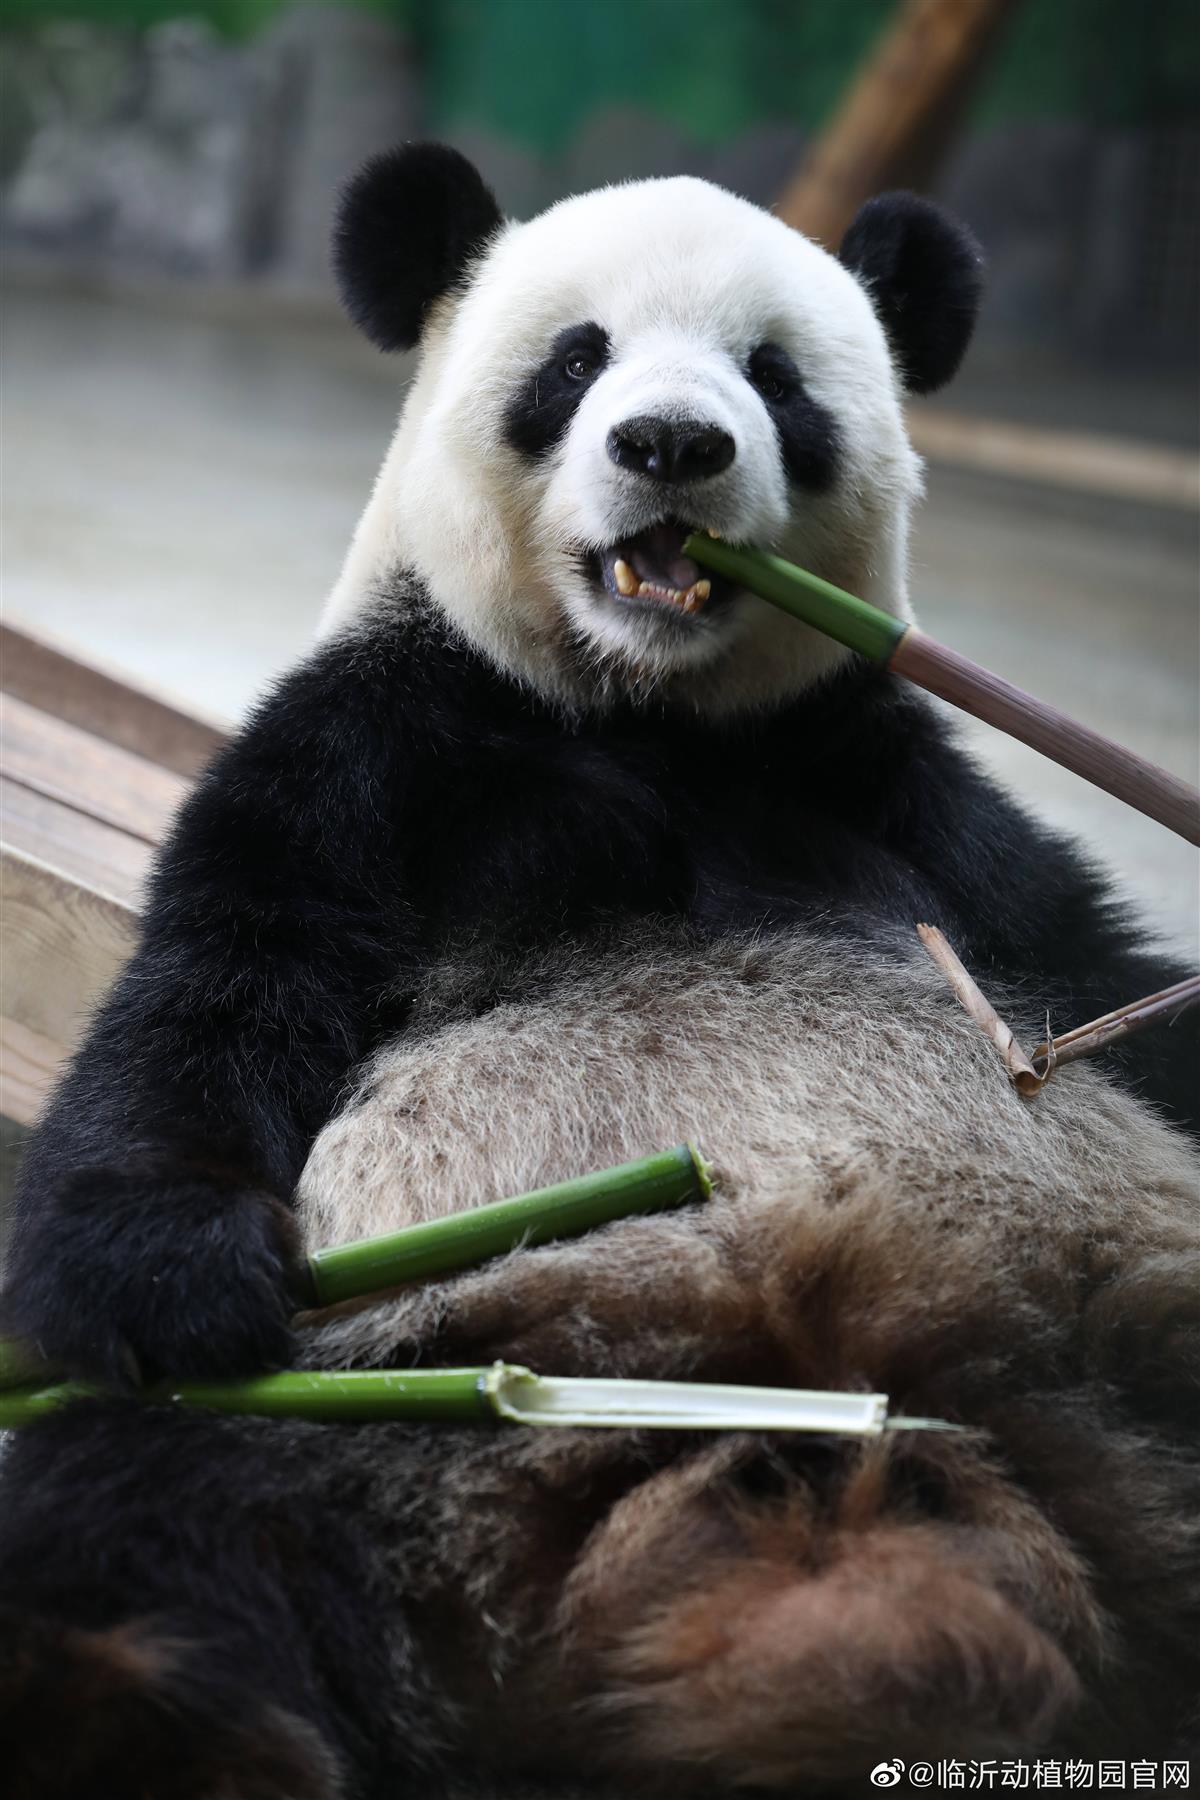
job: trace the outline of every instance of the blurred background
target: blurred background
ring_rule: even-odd
[[[914,436],[929,460],[929,497],[914,538],[913,593],[921,623],[962,650],[1194,781],[1200,736],[1200,610],[1197,603],[1197,322],[1200,297],[1200,8],[1191,0],[728,0],[394,0],[325,6],[254,0],[8,0],[0,47],[5,618],[169,695],[189,711],[226,723],[307,643],[387,443],[406,368],[369,350],[338,317],[327,266],[328,213],[339,184],[365,155],[402,137],[445,137],[475,159],[508,212],[524,217],[565,193],[628,177],[691,171],[732,187],[834,246],[860,198],[884,186],[911,185],[937,195],[975,227],[991,263],[987,304],[967,369],[945,395],[913,409]],[[1171,938],[1197,954],[1197,858],[1165,832],[1021,748],[979,728],[979,753],[1049,816],[1086,836]]]

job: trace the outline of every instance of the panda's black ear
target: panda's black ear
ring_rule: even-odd
[[[860,209],[848,229],[839,253],[841,261],[863,284],[886,331],[905,386],[912,393],[927,393],[945,384],[956,372],[973,332],[983,285],[983,255],[969,230],[931,202],[907,192],[891,192],[873,198]]]
[[[458,280],[466,266],[503,220],[497,202],[473,165],[455,149],[441,144],[421,143],[400,145],[373,157],[350,179],[339,201],[333,232],[333,263],[341,299],[351,318],[379,348],[390,351],[411,348],[419,340],[428,306]]]

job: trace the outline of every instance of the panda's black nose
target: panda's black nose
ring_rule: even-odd
[[[611,429],[607,441],[608,456],[615,464],[663,483],[692,482],[715,476],[730,466],[736,454],[733,436],[719,427],[693,420],[671,420],[648,415],[632,418]]]

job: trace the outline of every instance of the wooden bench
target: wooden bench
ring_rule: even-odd
[[[224,739],[222,731],[107,670],[83,664],[60,646],[6,625],[0,631],[0,1112],[24,1125],[37,1115],[64,1060],[80,1040],[90,1012],[130,953],[142,890],[157,843],[195,776]]]

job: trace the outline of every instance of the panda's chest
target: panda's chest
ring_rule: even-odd
[[[802,912],[862,886],[863,834],[859,822],[841,819],[784,772],[770,750],[692,742],[677,747],[644,736],[544,735],[497,737],[444,772],[430,795],[422,830],[421,899],[425,914],[441,925],[517,929],[523,936],[630,912],[678,915],[740,927]]]

